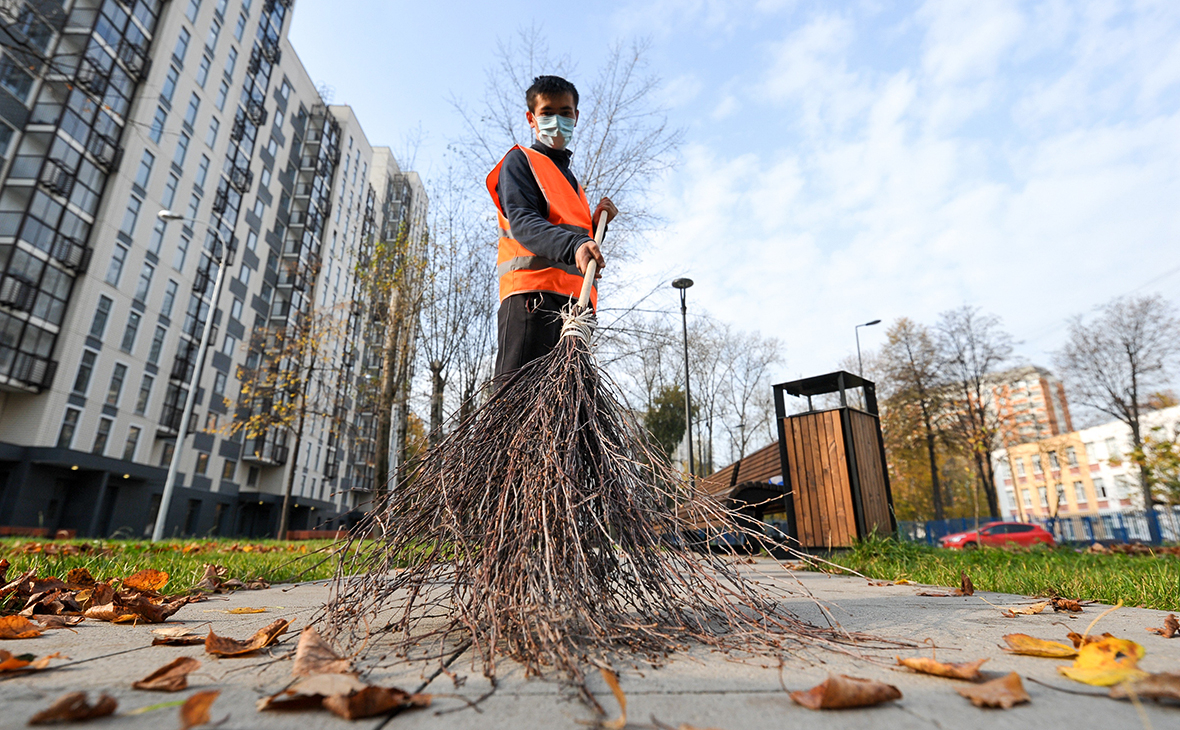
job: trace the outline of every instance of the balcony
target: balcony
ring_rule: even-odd
[[[146,50],[125,38],[119,43],[118,56],[138,83],[145,80],[150,70],[151,62]]]
[[[256,96],[251,96],[246,101],[244,106],[247,118],[257,126],[261,127],[267,120],[268,114],[263,104],[263,98]]]
[[[98,97],[102,97],[106,90],[109,80],[105,73],[100,69],[88,58],[83,58],[75,76],[76,84]]]
[[[245,136],[246,126],[246,119],[243,111],[239,109],[231,130],[230,136],[233,141],[240,141]]]
[[[242,456],[243,461],[272,466],[285,464],[289,455],[289,449],[286,444],[287,437],[285,432],[280,434],[272,430],[261,436],[246,440]]]
[[[83,243],[72,237],[59,234],[49,252],[51,256],[66,268],[78,273],[84,272],[88,263],[90,251]]]
[[[248,192],[251,186],[253,178],[252,172],[247,168],[236,166],[231,169],[229,176],[229,182],[237,191],[244,194]]]
[[[0,304],[17,311],[31,311],[38,289],[35,284],[26,280],[17,277],[10,273],[0,280]]]
[[[228,190],[223,187],[219,187],[214,197],[211,208],[211,213],[219,215],[224,214],[227,208],[228,202]]]
[[[117,165],[121,151],[115,140],[95,129],[91,133],[86,145],[86,149],[106,172],[110,173]]]
[[[73,188],[75,177],[72,171],[68,169],[62,161],[51,158],[46,160],[38,179],[42,187],[48,191],[64,198],[68,198]]]
[[[5,346],[0,346],[0,375],[6,375],[9,381],[8,385],[39,393],[51,386],[57,367],[57,361],[44,357],[25,352],[21,352]],[[8,368],[3,368],[2,364],[7,364]]]

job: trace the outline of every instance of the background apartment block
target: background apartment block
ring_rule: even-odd
[[[1143,498],[1136,466],[1128,459],[1132,449],[1131,428],[1121,421],[1114,420],[1100,425],[997,451],[992,456],[997,464],[997,490],[1000,495],[1005,518],[1023,520],[1088,515],[1092,516],[1129,509],[1143,510]],[[1180,431],[1180,407],[1174,406],[1144,413],[1143,420],[1145,434],[1158,427],[1170,438]]]
[[[182,447],[181,475],[166,523],[167,534],[270,534],[293,471],[294,529],[347,522],[372,488],[372,437],[365,429],[373,414],[357,407],[354,385],[372,376],[366,343],[373,312],[360,279],[377,240],[389,232],[425,241],[425,196],[417,176],[401,172],[387,148],[372,148],[350,107],[326,105],[286,39],[291,0],[70,0],[16,2],[2,20],[0,74],[0,437],[0,524],[76,529],[81,534],[146,533],[154,521],[211,297],[218,259],[227,244],[234,259],[213,315],[214,329],[190,426],[198,431]],[[341,337],[318,364],[340,384],[330,409],[307,414],[297,454],[288,428],[250,436],[231,428],[261,404],[240,401],[239,367],[256,367],[248,346],[262,333],[282,332],[320,311],[339,317]],[[164,208],[190,219],[166,224],[155,216]]]
[[[1007,446],[1038,440],[1072,431],[1072,422],[1063,385],[1050,371],[1034,366],[1026,366],[997,373],[989,378],[992,384],[993,406],[999,421],[1001,442]]]

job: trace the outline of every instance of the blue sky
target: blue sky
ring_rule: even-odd
[[[662,76],[670,120],[686,132],[680,163],[650,195],[669,225],[649,237],[642,260],[614,269],[641,291],[678,274],[697,280],[689,299],[720,319],[784,339],[788,353],[781,379],[826,372],[854,350],[853,325],[872,319],[908,316],[931,324],[940,311],[970,303],[1002,317],[1029,362],[1045,365],[1064,334],[1064,320],[1121,294],[1156,292],[1180,300],[1180,2],[1008,2],[1004,0],[916,2],[671,1],[572,3],[447,3],[299,0],[291,40],[313,77],[335,87],[335,102],[353,104],[372,142],[402,150],[415,127],[424,131],[415,166],[429,179],[462,126],[447,98],[477,98],[498,41],[533,23],[543,26],[552,49],[569,53],[588,83],[611,41],[649,35],[652,71]],[[871,348],[884,332],[862,329],[862,343]]]

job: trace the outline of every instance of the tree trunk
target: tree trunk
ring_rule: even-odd
[[[994,471],[991,467],[990,458],[976,451],[975,456],[976,471],[984,490],[990,517],[997,520],[1000,516],[997,491],[994,480]]]
[[[923,420],[926,433],[926,440],[932,486],[932,496],[935,519],[940,520],[944,519],[943,503],[936,454],[936,435],[933,429],[927,409],[923,403],[922,410]]]
[[[445,380],[442,375],[443,364],[436,360],[429,363],[432,379],[432,388],[430,414],[429,444],[434,447],[442,438],[443,409]]]
[[[378,492],[388,491],[390,479],[390,460],[391,422],[397,385],[396,369],[396,361],[398,334],[398,325],[399,293],[397,287],[393,287],[388,306],[386,325],[386,334],[382,362],[381,387],[377,405],[378,423],[376,439],[375,486]]]
[[[308,368],[301,395],[299,418],[295,439],[294,446],[291,452],[291,469],[284,492],[284,496],[281,510],[278,536],[278,540],[286,540],[289,525],[290,505],[294,482],[297,474],[298,460],[306,415],[306,404],[308,390],[315,361],[313,356],[311,367]]]

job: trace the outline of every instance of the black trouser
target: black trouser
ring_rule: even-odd
[[[570,302],[570,296],[549,292],[531,292],[511,295],[503,300],[498,311],[498,347],[494,374],[497,379],[516,370],[530,362],[549,353],[559,341],[562,327],[561,308]]]

